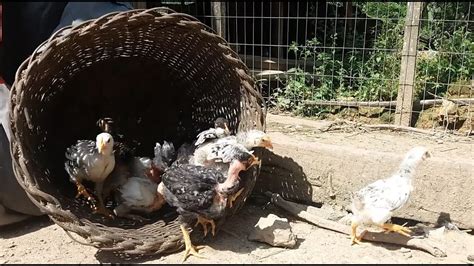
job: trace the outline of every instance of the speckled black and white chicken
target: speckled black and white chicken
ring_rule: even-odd
[[[215,224],[214,220],[224,216],[228,197],[231,193],[235,193],[236,183],[239,183],[239,172],[259,163],[258,159],[250,153],[241,153],[230,150],[227,152],[235,152],[234,157],[240,162],[235,162],[231,167],[234,174],[227,176],[215,169],[201,166],[186,164],[174,164],[166,170],[162,177],[162,181],[158,187],[158,192],[163,195],[167,203],[176,208],[181,215],[182,219],[181,229],[183,233],[186,248],[183,262],[189,254],[199,256],[195,248],[191,243],[188,232],[184,224],[188,224],[197,219],[196,225],[202,224],[205,236],[208,231],[207,225],[211,224],[211,231],[214,236],[215,232]]]
[[[252,130],[248,131],[243,131],[239,132],[234,136],[229,136],[217,139],[199,146],[194,150],[193,155],[189,159],[189,163],[197,165],[209,165],[211,158],[214,160],[219,159],[219,155],[217,158],[215,153],[221,148],[227,145],[237,144],[242,145],[247,149],[250,150],[256,147],[263,147],[273,149],[273,146],[270,138],[267,134],[262,131],[258,130]]]
[[[220,147],[224,145],[232,144],[236,144],[243,145],[247,149],[252,149],[256,147],[262,147],[266,148],[273,149],[273,146],[270,138],[265,132],[258,130],[251,130],[247,131],[242,131],[238,132],[235,136],[233,135],[217,139],[210,141],[198,146],[195,150],[193,154],[192,158],[190,158],[190,163],[198,165],[205,165],[208,160],[208,156],[215,156],[210,154],[217,149],[215,147]]]
[[[406,155],[400,166],[398,171],[389,178],[377,180],[352,195],[352,202],[351,206],[353,214],[351,228],[352,226],[351,237],[352,244],[360,242],[366,230],[359,236],[357,236],[357,227],[362,224],[378,226],[388,231],[396,232],[409,237],[410,230],[403,226],[386,223],[391,217],[393,212],[403,207],[409,198],[410,194],[413,189],[412,184],[412,179],[416,168],[422,160],[431,156],[425,147],[414,147]]]
[[[82,195],[91,200],[93,199],[82,184],[82,180],[88,180],[94,182],[99,205],[97,207],[94,203],[94,211],[103,214],[110,216],[110,214],[105,207],[102,195],[102,191],[105,180],[112,171],[115,165],[115,157],[113,152],[114,138],[108,133],[103,132],[97,135],[96,141],[88,140],[78,140],[76,144],[67,148],[65,155],[66,156],[65,169],[69,175],[71,181],[75,183],[77,187],[78,193],[76,197]]]
[[[207,130],[203,131],[197,135],[197,138],[194,144],[196,146],[198,146],[204,143],[208,140],[210,140],[222,138],[230,135],[230,131],[228,125],[229,124],[228,120],[222,117],[218,117],[215,121],[214,124],[214,128],[211,128]]]
[[[262,131],[258,130],[252,130],[239,132],[236,136],[230,136],[218,139],[209,143],[206,143],[200,146],[194,151],[193,155],[189,160],[191,164],[214,168],[217,169],[225,175],[233,175],[232,170],[232,161],[233,157],[236,152],[251,152],[250,150],[256,147],[263,147],[272,149],[273,147],[270,137]],[[243,188],[239,188],[236,194],[231,196],[229,199],[229,204],[232,209],[233,203],[243,190]]]
[[[104,132],[106,132],[112,135],[114,139],[114,143],[113,147],[115,158],[115,167],[105,181],[103,186],[102,197],[106,199],[120,187],[127,182],[128,178],[135,175],[139,171],[141,176],[145,171],[149,171],[149,169],[145,168],[143,160],[151,160],[148,158],[135,157],[135,148],[130,146],[131,141],[126,141],[123,135],[119,133],[114,125],[114,119],[107,117],[98,119],[96,125]]]
[[[135,157],[135,161],[132,165],[131,177],[127,179],[125,183],[120,186],[116,194],[116,200],[119,204],[114,210],[115,215],[121,217],[125,217],[136,220],[143,220],[143,218],[133,214],[130,212],[149,213],[159,210],[165,203],[163,196],[157,192],[158,185],[161,181],[161,175],[171,163],[175,152],[173,144],[165,141],[163,146],[157,143],[154,149],[154,157],[152,160],[145,157]]]

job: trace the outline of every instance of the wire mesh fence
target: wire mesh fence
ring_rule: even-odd
[[[438,127],[471,133],[473,125],[474,99],[474,37],[473,4],[469,2],[438,2],[420,3],[418,11],[413,3],[391,2],[226,2],[163,1],[147,3],[147,7],[164,6],[193,15],[222,35],[240,55],[258,81],[269,108],[276,112],[286,112],[329,119],[341,118],[371,123],[393,123],[405,113],[409,114],[408,125],[429,129]],[[402,63],[405,57],[407,63]]]

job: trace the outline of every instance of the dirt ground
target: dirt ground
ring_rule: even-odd
[[[273,213],[283,217],[288,215],[272,206],[265,208],[250,202],[241,212],[216,235],[200,253],[208,258],[202,259],[191,256],[185,263],[339,263],[469,263],[467,259],[468,254],[474,254],[474,236],[464,232],[454,231],[447,231],[442,238],[438,239],[446,249],[447,258],[436,258],[425,252],[403,248],[399,246],[375,244],[366,242],[361,245],[351,246],[348,236],[320,228],[298,220],[288,217],[291,226],[298,239],[296,249],[287,249],[272,247],[266,244],[248,241],[247,236],[260,217]],[[0,227],[0,263],[112,263],[127,262],[108,253],[101,252],[92,247],[82,245],[69,238],[60,227],[49,221],[48,217],[30,218],[22,223]],[[183,253],[179,252],[170,255],[151,257],[137,261],[129,261],[140,263],[180,263]]]

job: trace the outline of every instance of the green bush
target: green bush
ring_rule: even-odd
[[[354,27],[358,34],[345,34],[346,25],[340,22],[319,20],[316,29],[315,37],[308,40],[302,46],[292,42],[289,51],[298,59],[315,63],[310,70],[299,65],[288,71],[281,88],[277,88],[273,95],[273,101],[278,108],[302,114],[310,114],[315,112],[304,105],[304,100],[335,100],[341,98],[352,98],[363,101],[395,100],[397,96],[406,11],[407,3],[385,2],[374,2],[366,3],[354,2],[358,17],[366,17],[375,21],[375,25],[366,26],[363,19],[355,21]],[[450,83],[471,78],[474,68],[474,37],[472,33],[472,24],[467,23],[469,3],[447,3],[429,2],[424,8],[420,31],[419,54],[416,67],[416,97],[423,98],[430,96],[425,91],[441,95],[445,93]],[[344,6],[338,2],[332,2],[328,6],[328,16],[335,14],[336,8]],[[353,49],[342,53],[344,44],[348,48],[355,47],[368,49]],[[322,46],[323,32],[329,41]],[[337,47],[331,50],[326,47]]]

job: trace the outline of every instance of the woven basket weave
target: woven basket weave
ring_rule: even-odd
[[[33,201],[57,224],[68,232],[73,232],[84,238],[86,243],[103,250],[111,250],[131,254],[156,254],[176,251],[183,246],[177,215],[173,209],[167,207],[154,214],[148,222],[136,223],[130,220],[117,218],[109,220],[93,213],[85,200],[75,199],[76,187],[69,181],[64,168],[64,149],[79,139],[93,139],[98,132],[96,121],[102,117],[113,117],[116,126],[126,137],[138,141],[137,154],[145,156],[153,156],[154,142],[166,140],[171,141],[177,146],[193,140],[198,132],[210,127],[215,117],[222,116],[228,118],[232,132],[252,128],[265,129],[265,109],[263,99],[257,90],[247,68],[235,52],[230,49],[227,42],[193,17],[164,8],[111,13],[76,26],[63,28],[38,47],[35,51],[18,69],[15,82],[12,88],[10,111],[12,137],[11,144],[14,171],[19,182]],[[240,209],[253,188],[259,169],[255,168],[245,173],[246,189],[229,216]],[[197,229],[192,234],[193,239],[197,239]]]

